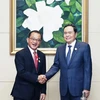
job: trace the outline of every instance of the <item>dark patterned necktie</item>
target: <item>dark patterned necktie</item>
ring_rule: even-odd
[[[67,65],[69,65],[70,61],[71,49],[72,46],[70,45],[67,47],[69,48],[66,59],[67,61]]]
[[[36,51],[34,51],[34,63],[37,71],[38,65],[38,55]]]

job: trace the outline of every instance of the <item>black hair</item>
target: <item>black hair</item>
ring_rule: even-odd
[[[41,39],[42,41],[42,36],[40,32],[41,31],[35,30],[31,31],[28,33],[28,39],[30,37],[31,33],[35,32],[36,33],[40,34],[41,35]]]
[[[68,24],[64,26],[64,29],[69,26],[72,26],[74,30],[75,34],[77,31],[77,29],[75,25],[73,24]]]

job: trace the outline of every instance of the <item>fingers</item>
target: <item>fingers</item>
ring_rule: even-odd
[[[47,80],[46,76],[44,75],[39,75],[38,77],[38,81],[40,84],[44,84]]]
[[[45,100],[46,96],[46,95],[42,93],[40,96],[40,100]]]
[[[88,98],[88,97],[90,93],[91,92],[87,90],[83,90],[83,93],[85,93],[85,97]]]

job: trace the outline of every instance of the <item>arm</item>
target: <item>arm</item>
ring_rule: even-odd
[[[49,71],[47,71],[45,75],[43,74],[38,76],[38,80],[40,84],[43,84],[52,77],[59,71],[59,58],[58,58],[59,56],[58,56],[58,52],[56,52],[55,60],[54,60],[54,63],[51,68],[49,69]],[[58,51],[58,50],[57,50]]]
[[[42,61],[43,60],[41,64],[42,70],[41,68],[42,72],[41,74],[45,74],[46,72],[46,58],[44,54],[42,57]],[[41,84],[41,94],[46,94],[46,82],[45,84]]]
[[[54,76],[59,70],[60,69],[59,64],[59,52],[58,51],[60,50],[57,49],[55,57],[54,62],[50,69],[47,71],[45,75],[46,75],[47,80],[48,80]]]
[[[84,88],[83,92],[87,93],[86,94],[86,97],[88,97],[90,92],[91,83],[92,73],[92,66],[91,53],[90,46],[88,45],[86,45],[84,53]]]

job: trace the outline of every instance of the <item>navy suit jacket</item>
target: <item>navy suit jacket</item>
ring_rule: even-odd
[[[66,44],[62,45],[63,46],[58,47],[56,53],[54,63],[50,69],[46,74],[46,76],[48,80],[60,70],[60,92],[62,96],[66,95],[66,94],[68,90],[68,87],[70,92],[73,96],[81,96],[82,94],[82,90],[87,89],[85,90],[90,90],[91,85],[92,69],[91,53],[89,44],[83,42],[79,42],[77,41],[74,48],[71,58],[71,60],[69,66],[68,64],[67,66],[65,53],[66,49]]]
[[[14,85],[12,90],[11,95],[15,97],[20,98],[27,100],[29,100],[33,97],[35,93],[34,92],[36,89],[37,93],[37,94],[44,93],[46,93],[46,84],[44,84],[42,85],[37,82],[37,79],[38,75],[43,74],[47,73],[46,72],[46,62],[45,55],[41,52],[38,50],[37,51],[39,57],[38,66],[38,70],[36,70],[32,56],[28,47],[25,47],[27,48],[20,50],[22,51],[17,52],[15,56],[15,63],[17,71],[17,73]]]

